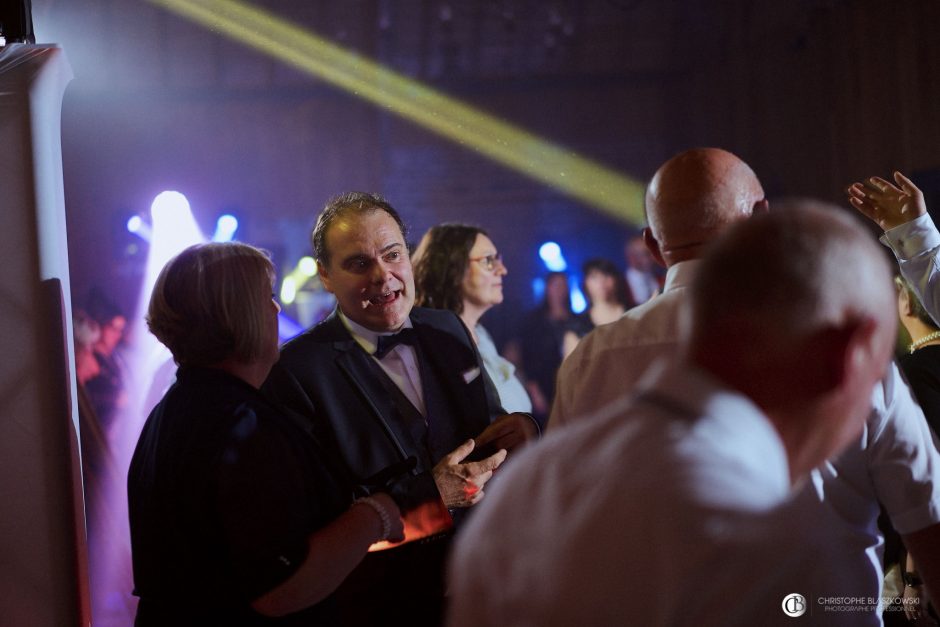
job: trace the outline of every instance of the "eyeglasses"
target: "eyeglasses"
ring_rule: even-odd
[[[469,260],[472,262],[479,262],[486,270],[491,272],[499,266],[503,265],[502,262],[502,254],[498,252],[493,254],[475,258],[471,257]]]

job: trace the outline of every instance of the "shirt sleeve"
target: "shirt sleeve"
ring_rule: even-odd
[[[896,530],[902,534],[912,533],[940,521],[940,456],[935,439],[924,417],[923,412],[914,400],[909,388],[900,377],[897,367],[892,364],[884,381],[884,404],[875,403],[875,415],[869,423],[867,450],[868,466],[878,499],[886,509]]]
[[[913,287],[924,306],[935,321],[940,321],[940,271],[940,234],[929,214],[925,214],[909,222],[888,230],[881,236],[881,241],[893,251],[898,261],[901,273]]]

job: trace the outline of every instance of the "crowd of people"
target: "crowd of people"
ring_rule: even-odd
[[[501,354],[480,318],[504,300],[503,279],[509,271],[491,234],[472,224],[440,224],[430,229],[411,253],[405,221],[386,199],[355,191],[329,199],[310,234],[320,279],[338,303],[330,316],[279,348],[274,267],[266,252],[242,243],[208,243],[188,248],[166,264],[152,292],[146,324],[178,364],[176,380],[146,420],[129,469],[128,493],[138,625],[751,625],[762,624],[876,625],[909,620],[928,625],[934,616],[928,590],[940,590],[940,456],[932,427],[940,422],[940,330],[940,238],[917,187],[900,173],[893,182],[875,177],[847,188],[849,203],[879,226],[898,263],[893,269],[878,243],[850,211],[808,199],[770,206],[756,173],[740,158],[719,148],[685,150],[662,165],[646,187],[646,228],[625,246],[632,272],[592,259],[582,268],[589,308],[578,317],[571,312],[566,274],[548,275],[544,304],[526,319],[532,337]],[[81,380],[95,378],[88,356],[107,334],[76,317],[82,340]],[[893,361],[899,320],[909,337],[906,355]]]

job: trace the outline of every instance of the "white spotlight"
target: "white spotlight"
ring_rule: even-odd
[[[539,255],[546,267],[549,271],[558,272],[567,270],[567,264],[562,253],[561,248],[556,242],[549,241],[542,244],[539,249]]]
[[[297,266],[300,272],[307,277],[314,277],[317,273],[317,266],[315,260],[309,256],[305,256],[300,259]]]

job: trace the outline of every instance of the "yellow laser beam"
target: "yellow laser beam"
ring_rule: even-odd
[[[644,185],[601,164],[578,155],[516,126],[459,101],[335,44],[263,10],[235,0],[147,0],[229,37],[354,94],[511,168],[572,196],[619,219],[638,224],[644,222],[643,205]]]

